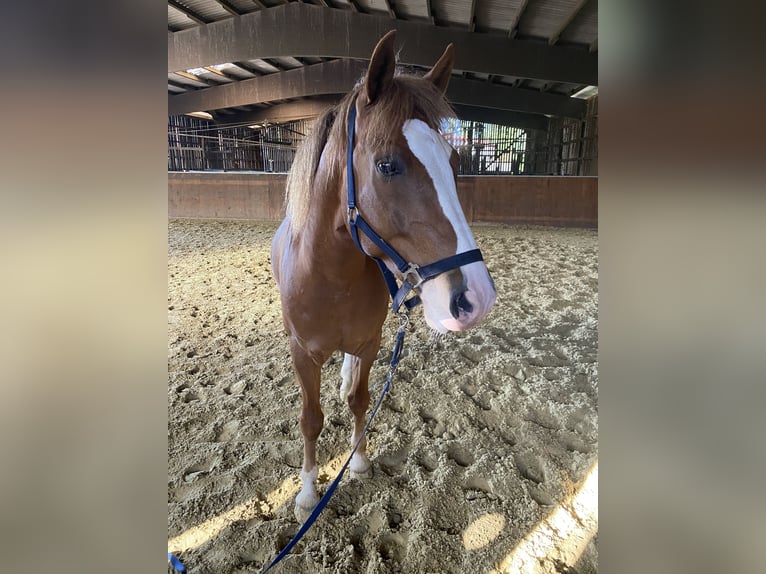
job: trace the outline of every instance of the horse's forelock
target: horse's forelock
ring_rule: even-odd
[[[287,181],[286,210],[295,229],[299,229],[306,223],[313,188],[322,153],[326,146],[330,157],[336,158],[322,167],[327,170],[322,179],[333,182],[339,175],[345,160],[345,149],[347,141],[347,119],[350,108],[364,88],[364,83],[358,83],[353,90],[342,99],[340,103],[319,116],[310,134],[297,150]],[[377,100],[365,110],[365,131],[356,135],[357,139],[363,141],[366,147],[376,149],[384,148],[397,139],[406,120],[416,118],[422,120],[438,132],[442,119],[456,116],[450,105],[435,85],[413,75],[397,74],[389,88],[380,94]]]
[[[398,75],[389,90],[379,96],[379,100],[368,109],[365,134],[359,134],[370,148],[384,147],[401,135],[402,126],[406,120],[416,118],[422,120],[432,128],[438,131],[442,120],[455,115],[453,110],[441,93],[432,83],[410,75]]]

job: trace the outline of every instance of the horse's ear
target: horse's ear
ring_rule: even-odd
[[[423,78],[430,81],[443,93],[445,93],[449,82],[454,61],[454,46],[452,43],[448,45],[443,54],[430,71]]]
[[[380,39],[373,52],[366,76],[365,87],[368,105],[374,103],[378,97],[390,84],[393,79],[395,68],[395,63],[394,43],[396,35],[396,30],[391,30]]]

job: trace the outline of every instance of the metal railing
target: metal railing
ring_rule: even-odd
[[[597,97],[588,102],[588,112],[585,119],[550,117],[547,130],[526,129],[451,118],[442,122],[441,131],[458,153],[459,159],[458,173],[462,175],[597,175],[598,156]],[[312,127],[313,120],[299,120],[280,124],[258,125],[219,125],[212,121],[190,116],[168,116],[168,171],[252,171],[285,173],[289,171],[297,147]]]

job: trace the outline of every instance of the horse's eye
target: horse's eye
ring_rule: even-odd
[[[401,173],[401,169],[399,163],[395,159],[391,158],[386,158],[376,162],[376,168],[378,172],[382,175],[386,177],[390,177]]]

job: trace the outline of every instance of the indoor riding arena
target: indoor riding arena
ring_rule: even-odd
[[[290,343],[271,266],[271,242],[285,214],[286,182],[298,148],[312,134],[317,116],[338,103],[365,75],[378,39],[395,29],[398,71],[423,77],[452,42],[455,60],[445,95],[455,112],[438,129],[456,153],[457,197],[496,288],[496,304],[476,327],[439,335],[426,324],[422,305],[412,310],[398,369],[366,436],[372,477],[346,474],[312,526],[270,573],[594,573],[598,571],[598,53],[596,0],[322,0],[285,3],[281,0],[173,0],[168,7],[168,573],[184,568],[192,574],[258,573],[265,569],[302,527],[293,509],[301,484],[304,447],[301,424],[302,392],[292,368]],[[318,494],[324,494],[351,452],[352,416],[340,393],[343,353],[337,352],[322,366],[321,397],[324,425],[317,443]],[[370,375],[370,412],[384,387],[399,319],[390,312]]]

